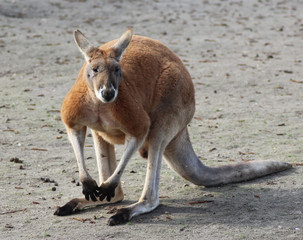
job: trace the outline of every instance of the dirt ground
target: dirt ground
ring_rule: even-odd
[[[130,1],[58,0],[41,1],[35,0],[1,0],[0,5],[0,198],[0,239],[221,239],[303,239],[303,188],[302,169],[303,141],[303,2],[282,0],[183,1],[157,0]],[[160,187],[161,204],[154,212],[134,218],[126,225],[110,227],[105,224],[110,216],[110,206],[102,206],[70,216],[58,217],[53,215],[56,206],[65,204],[69,199],[82,196],[74,155],[60,118],[60,107],[65,95],[73,84],[84,60],[73,42],[72,31],[79,28],[97,45],[119,37],[128,26],[133,27],[135,34],[147,36],[162,41],[181,58],[191,73],[196,89],[196,114],[189,127],[191,138],[196,152],[204,163],[212,166],[250,160],[273,160],[290,162],[296,165],[292,170],[245,183],[213,188],[196,187],[177,175],[163,163]],[[115,206],[127,205],[138,200],[142,189],[145,173],[146,161],[135,155],[122,176],[125,200]],[[92,137],[88,135],[85,152],[90,173],[97,179],[95,159],[92,143]],[[117,155],[119,160],[123,148],[118,146]]]

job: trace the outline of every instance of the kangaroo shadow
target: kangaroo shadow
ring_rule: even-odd
[[[292,170],[291,170],[241,183],[225,185],[224,186],[207,188],[196,186],[188,187],[190,189],[176,197],[161,198],[159,207],[153,211],[136,217],[130,221],[134,224],[151,224],[174,225],[199,225],[207,224],[246,225],[250,223],[262,222],[262,226],[270,226],[274,224],[278,225],[282,223],[290,224],[297,221],[302,217],[303,208],[301,203],[303,194],[303,179],[293,176],[296,180],[296,182],[289,177],[293,174],[301,175],[298,171]],[[132,204],[134,201],[124,200],[118,203],[101,205],[93,208],[86,209],[78,213],[105,211],[108,213],[108,217],[115,213],[115,209]],[[190,196],[195,191],[195,197]],[[293,187],[289,188],[290,184]]]
[[[243,183],[231,184],[219,187],[206,188],[202,187],[193,187],[189,191],[198,191],[202,196],[191,198],[189,193],[185,194],[174,199],[170,198],[160,199],[161,204],[157,209],[150,213],[139,216],[130,221],[136,224],[149,224],[186,225],[196,225],[216,223],[221,224],[247,225],[249,223],[258,223],[262,222],[262,226],[268,226],[284,224],[298,223],[298,219],[302,219],[303,208],[301,203],[303,194],[302,180],[297,177],[298,181],[294,182],[285,178],[290,174],[294,174],[294,170],[284,172]]]

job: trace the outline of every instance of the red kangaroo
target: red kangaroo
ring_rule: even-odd
[[[79,49],[86,61],[83,66],[74,85],[64,100],[61,111],[62,119],[64,123],[76,157],[79,170],[79,175],[85,197],[73,199],[63,206],[57,208],[55,214],[60,216],[71,214],[84,208],[109,202],[113,203],[123,200],[124,195],[121,186],[120,179],[127,164],[134,152],[139,151],[142,157],[147,158],[147,170],[145,182],[142,194],[138,202],[120,209],[109,219],[108,224],[113,225],[124,223],[130,220],[134,216],[152,211],[159,205],[158,189],[159,185],[162,156],[166,160],[170,167],[187,180],[197,185],[202,185],[207,187],[230,183],[239,182],[259,177],[291,168],[291,164],[277,161],[255,161],[217,167],[207,167],[197,157],[190,142],[187,125],[191,120],[195,111],[195,105],[194,86],[189,73],[179,58],[163,44],[157,41],[146,37],[133,35],[129,28],[118,40],[111,41],[98,48],[93,46],[79,30],[74,31],[74,39]],[[83,150],[87,127],[91,129],[95,148],[100,185],[90,176],[85,166]],[[114,144],[125,144],[125,152],[117,165],[114,148]]]

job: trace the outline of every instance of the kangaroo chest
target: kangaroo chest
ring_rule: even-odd
[[[119,125],[114,119],[111,115],[111,114],[106,111],[96,111],[98,112],[91,113],[89,113],[94,115],[95,116],[89,120],[92,120],[86,123],[87,127],[94,131],[106,141],[110,143],[111,144],[124,144],[125,140],[125,134],[121,129]]]

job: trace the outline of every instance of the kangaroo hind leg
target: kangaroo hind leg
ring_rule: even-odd
[[[149,141],[148,152],[148,160],[146,176],[143,191],[140,198],[138,202],[123,208],[119,209],[117,213],[110,218],[108,222],[109,225],[113,225],[122,224],[127,222],[133,217],[141,214],[150,212],[156,208],[159,204],[159,198],[158,193],[160,174],[161,165],[163,153],[165,148],[165,144],[160,140],[154,141]]]

